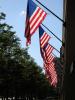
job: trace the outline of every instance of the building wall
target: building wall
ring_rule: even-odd
[[[75,56],[75,2],[74,4],[75,1],[73,0],[65,0],[65,2],[64,7],[65,7],[66,5],[66,9],[64,8],[64,16],[66,22],[65,31],[64,29],[65,35],[64,33],[65,39],[65,59],[64,64],[65,64],[64,68],[65,66],[64,70],[65,68],[64,73],[64,83],[63,81],[64,85],[63,83],[64,92],[63,90],[64,96],[65,99],[62,100],[75,100],[75,79],[74,75],[75,77],[74,73],[71,73],[70,70],[71,65],[73,60],[74,60]]]

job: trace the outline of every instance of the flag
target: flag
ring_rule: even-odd
[[[54,60],[54,56],[51,54],[53,50],[53,47],[49,49],[48,46],[51,44],[47,43],[45,47],[43,48],[40,47],[41,55],[43,59],[44,62],[48,64],[49,64]],[[50,45],[50,47],[51,47],[51,46]]]
[[[58,79],[57,81],[57,75],[54,62],[53,61],[50,65],[45,63],[44,64],[45,69],[46,73],[46,74],[48,77],[50,81],[51,85],[56,86],[57,84]]]
[[[55,57],[51,54],[54,48],[48,43],[47,44],[44,48],[44,55],[46,56],[45,59],[46,59],[45,62],[50,64],[52,62],[54,58]]]
[[[27,45],[31,43],[31,37],[37,29],[42,22],[45,18],[47,14],[46,13],[46,12],[36,5],[32,0],[28,0],[27,9],[26,23],[25,34],[25,36],[27,40]]]
[[[46,56],[48,57],[52,52],[54,48],[48,43],[45,47]]]
[[[47,57],[46,58],[46,63],[49,64],[54,60],[54,56],[51,54]]]
[[[50,64],[50,68],[51,78],[51,85],[56,86],[57,84],[57,75],[55,67],[55,64],[53,62]]]
[[[45,32],[41,26],[39,28],[39,34],[40,46],[42,48],[46,47],[45,46],[48,42],[51,37]]]
[[[54,62],[53,64],[54,56],[52,54],[53,49],[54,49],[48,42],[51,37],[43,30],[41,26],[39,28],[39,34],[40,48],[41,56],[42,56],[44,63],[44,67],[46,75],[49,80],[51,84],[51,85],[56,86],[57,82],[57,73],[56,72]]]

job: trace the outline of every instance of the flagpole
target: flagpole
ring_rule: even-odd
[[[58,16],[49,9],[42,4],[42,3],[37,0],[36,1],[41,5],[48,11],[57,18],[62,22],[63,22],[64,27],[65,25],[64,19],[63,21],[59,16]]]
[[[55,48],[55,47],[50,44],[59,54],[61,52]]]
[[[58,58],[57,60],[59,63],[62,68],[62,63],[61,65],[60,61],[58,61]],[[52,54],[56,57],[57,57],[53,52]]]
[[[42,25],[52,34],[63,44],[63,41],[58,38],[54,33],[43,24]]]

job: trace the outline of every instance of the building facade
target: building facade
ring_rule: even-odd
[[[64,0],[63,15],[63,19],[65,20],[66,24],[63,28],[63,34],[64,32],[63,37],[63,41],[65,42],[64,51],[64,67],[63,74],[64,72],[63,77],[63,96],[62,100],[75,100],[75,70],[74,72],[75,68],[75,65],[73,64],[75,59],[75,4],[74,0]]]

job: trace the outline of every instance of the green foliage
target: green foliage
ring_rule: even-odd
[[[0,12],[0,20],[5,19],[6,15],[2,12]]]
[[[41,67],[36,64],[33,58],[29,55],[27,51],[28,51],[28,48],[21,48],[20,43],[20,39],[16,36],[16,32],[13,32],[12,30],[12,26],[7,25],[6,23],[2,22],[3,18],[4,20],[6,15],[4,13],[0,13],[0,22],[1,20],[0,27],[0,96],[7,97],[5,98],[10,97],[15,97],[15,99],[19,97],[24,98],[34,99],[33,98],[34,96],[35,100],[37,98],[42,99],[47,97],[48,96],[54,96],[55,94],[55,92],[50,85],[46,79],[44,73],[42,71]]]

